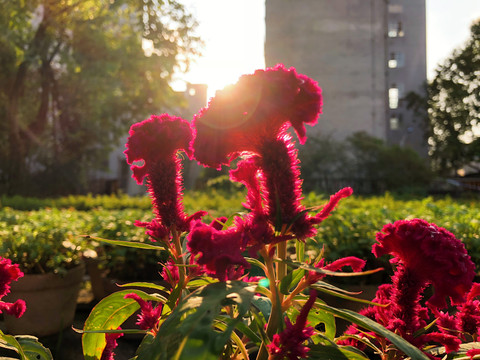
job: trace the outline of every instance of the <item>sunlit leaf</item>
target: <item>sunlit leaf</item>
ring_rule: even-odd
[[[195,291],[182,301],[178,305],[168,318],[162,324],[156,337],[151,344],[146,344],[139,350],[137,360],[163,359],[167,360],[174,359],[218,359],[226,343],[230,338],[231,333],[249,310],[256,286],[239,281],[229,281],[225,283],[216,283],[207,285]],[[235,305],[237,314],[227,325],[226,331],[221,332],[215,331],[213,325],[216,317],[221,311],[223,306]]]
[[[139,309],[139,304],[134,300],[129,298],[125,299],[125,294],[134,293],[146,300],[152,300],[151,296],[139,290],[130,289],[117,292],[108,296],[100,301],[92,310],[84,325],[83,331],[85,332],[82,337],[83,354],[86,360],[99,360],[101,357],[106,344],[105,334],[101,332],[89,332],[87,331],[110,330],[115,330],[123,324],[123,322]]]

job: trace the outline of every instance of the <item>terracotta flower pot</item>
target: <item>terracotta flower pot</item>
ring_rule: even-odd
[[[3,299],[12,303],[19,298],[25,300],[27,308],[25,313],[20,319],[5,314],[5,325],[8,333],[16,335],[19,334],[26,334],[40,337],[54,334],[72,325],[74,319],[78,296],[85,272],[85,266],[82,262],[82,264],[70,270],[63,277],[52,273],[42,274],[28,274],[11,284],[11,292]]]

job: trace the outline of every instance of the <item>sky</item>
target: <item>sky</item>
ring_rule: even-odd
[[[215,91],[231,83],[235,83],[239,76],[243,74],[251,73],[256,69],[265,67],[263,55],[264,49],[265,27],[264,21],[265,17],[264,0],[180,0],[195,17],[199,23],[198,33],[204,42],[203,56],[195,61],[190,70],[186,75],[177,76],[179,80],[183,80],[193,83],[205,83],[209,85],[209,97],[214,95]],[[435,66],[448,57],[455,48],[462,46],[468,38],[470,33],[469,28],[473,20],[480,17],[480,0],[426,0],[427,18],[427,78],[433,78]]]

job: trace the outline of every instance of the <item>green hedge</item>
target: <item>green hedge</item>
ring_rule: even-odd
[[[73,196],[59,199],[48,199],[2,198],[3,206],[0,210],[0,234],[7,257],[20,258],[20,253],[27,254],[24,260],[24,267],[31,266],[37,261],[36,254],[40,253],[42,247],[53,241],[67,241],[80,249],[95,248],[99,244],[88,241],[76,235],[87,234],[110,239],[147,241],[144,230],[133,225],[134,220],[149,221],[152,217],[149,197],[132,198],[125,196],[116,197],[112,196]],[[350,255],[366,258],[372,267],[387,264],[387,259],[375,260],[371,252],[371,246],[375,240],[375,233],[381,230],[384,225],[395,220],[419,217],[434,223],[450,231],[463,241],[475,262],[480,264],[480,202],[476,201],[428,198],[404,201],[398,200],[387,194],[383,196],[366,198],[355,196],[343,200],[329,218],[320,225],[316,238],[308,242],[309,247],[318,252],[324,245],[328,261]],[[187,213],[204,209],[211,209],[209,213],[211,217],[224,215],[228,216],[243,210],[241,204],[244,200],[242,193],[209,192],[187,192],[184,202]],[[121,260],[125,262],[138,260],[138,252],[144,256],[148,255],[142,250],[133,253],[125,248],[115,249],[108,248],[106,255],[111,260]],[[325,204],[327,197],[311,193],[303,199],[306,206],[315,206]],[[38,210],[22,211],[27,208],[33,208]],[[117,264],[122,261],[110,261]],[[17,207],[13,209],[5,205]],[[17,251],[16,255],[11,252]]]
[[[387,194],[383,196],[364,198],[355,196],[342,200],[335,212],[320,225],[316,239],[316,243],[310,242],[313,246],[325,246],[327,258],[331,260],[350,255],[360,257],[368,260],[372,267],[379,265],[388,265],[387,259],[376,260],[371,252],[371,246],[375,241],[375,234],[382,229],[384,225],[401,219],[421,218],[445,228],[450,231],[459,239],[463,241],[473,261],[480,265],[480,202],[473,200],[454,200],[450,198],[436,199],[429,197],[423,199],[403,201],[395,199]],[[326,203],[326,199],[311,193],[305,200],[306,204],[310,205]]]

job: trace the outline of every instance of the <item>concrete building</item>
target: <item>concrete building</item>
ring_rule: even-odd
[[[292,67],[316,80],[323,89],[324,109],[321,120],[314,130],[341,140],[358,131],[364,131],[389,143],[412,147],[421,154],[427,156],[427,147],[421,120],[411,111],[407,109],[403,97],[410,91],[421,92],[426,81],[426,17],[425,0],[266,0],[266,26],[265,59],[267,66],[273,66],[279,62]]]

